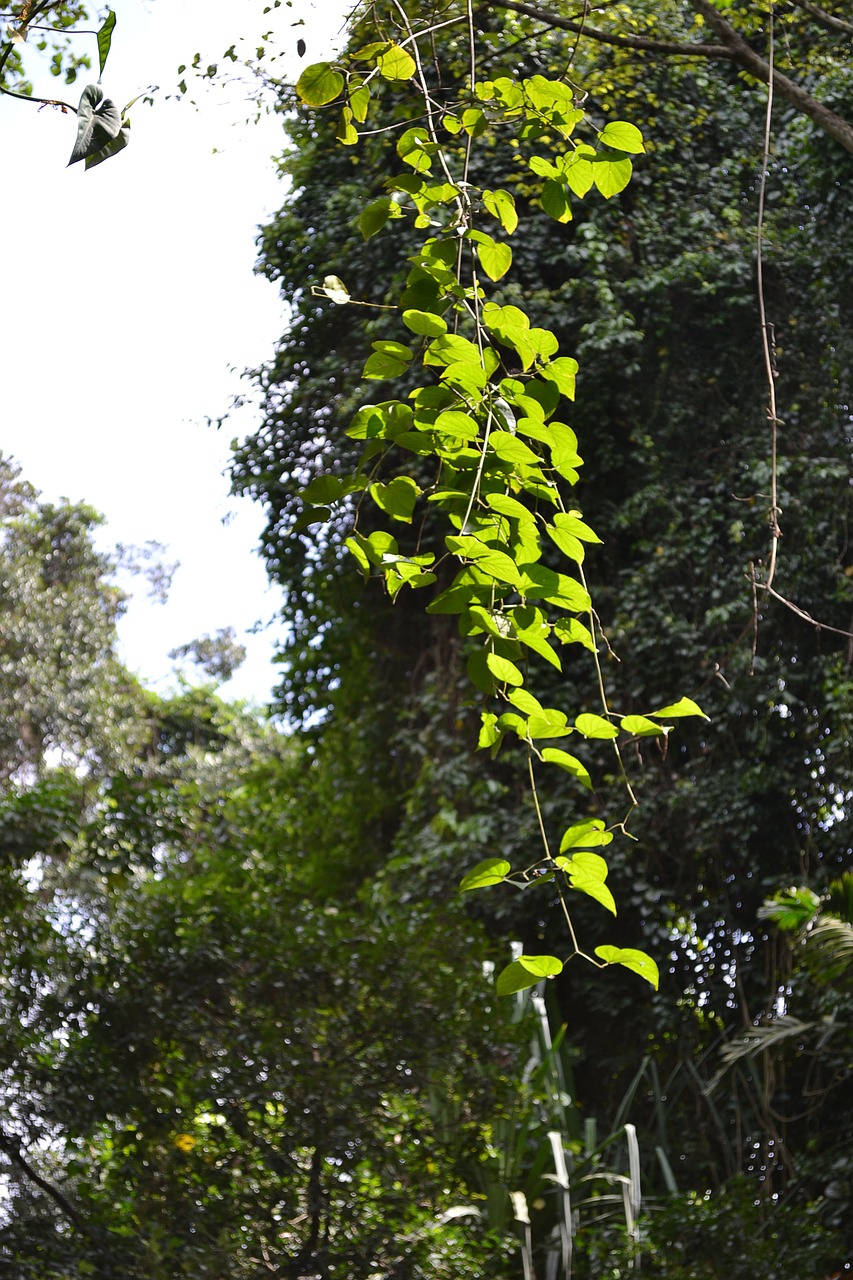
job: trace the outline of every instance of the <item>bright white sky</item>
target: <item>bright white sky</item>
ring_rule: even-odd
[[[254,636],[242,634],[257,621],[274,622],[278,598],[255,551],[263,521],[260,506],[230,498],[224,474],[231,437],[252,430],[253,412],[246,408],[219,433],[203,422],[224,412],[233,394],[247,389],[238,374],[265,359],[285,325],[284,309],[273,286],[253,275],[256,228],[286,195],[270,157],[282,149],[281,121],[271,116],[248,126],[245,90],[238,85],[194,92],[199,111],[187,101],[164,101],[178,83],[177,67],[201,51],[203,67],[220,56],[241,35],[252,49],[258,34],[271,29],[293,56],[276,70],[291,80],[299,73],[296,40],[307,40],[306,63],[326,55],[347,7],[342,0],[295,0],[264,17],[267,0],[113,0],[118,19],[104,79],[104,92],[121,106],[150,84],[161,85],[154,109],[137,102],[132,112],[132,137],[128,149],[87,173],[82,164],[66,168],[76,132],[75,118],[0,96],[0,132],[4,151],[0,227],[3,256],[0,319],[0,450],[22,464],[24,476],[50,499],[85,500],[107,516],[104,544],[165,542],[168,560],[180,560],[167,606],[148,603],[140,580],[120,634],[130,668],[161,689],[169,684],[167,651],[200,635],[233,624],[250,657],[224,692],[263,702],[277,678],[270,662],[278,624]],[[68,88],[47,74],[35,80],[35,94],[77,102],[86,79]],[[95,38],[88,40],[97,75]]]

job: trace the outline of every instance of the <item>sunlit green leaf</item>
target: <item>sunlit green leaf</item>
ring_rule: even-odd
[[[492,886],[500,883],[504,880],[511,869],[511,865],[507,860],[492,858],[483,860],[465,874],[460,886],[461,892]]]
[[[436,431],[463,439],[476,439],[479,435],[479,426],[476,420],[468,414],[455,410],[447,410],[439,414],[436,418],[432,429]]]
[[[429,337],[437,337],[446,333],[448,327],[446,321],[439,315],[414,309],[403,310],[402,318],[405,326],[414,333]]]
[[[342,145],[349,146],[357,145],[358,139],[358,133],[352,123],[353,117],[353,113],[350,105],[345,105],[342,109],[340,117],[338,129],[336,133],[336,138]]]
[[[624,949],[608,945],[595,947],[595,955],[608,964],[618,964],[636,973],[657,990],[659,985],[659,970],[655,961],[643,951],[632,949]]]
[[[596,645],[592,634],[588,627],[576,619],[560,619],[555,622],[553,629],[555,635],[562,644],[579,643],[591,652],[596,652]]]
[[[509,432],[499,431],[494,431],[490,434],[489,441],[490,446],[501,459],[510,463],[535,464],[540,461],[538,455],[520,440]]]
[[[609,122],[599,135],[599,142],[617,151],[633,154],[639,154],[645,151],[641,131],[633,124],[623,121]]]
[[[477,253],[480,264],[486,275],[493,281],[499,281],[510,268],[512,261],[512,251],[508,244],[495,241],[488,237],[483,241],[477,244]]]
[[[591,778],[585,766],[577,758],[558,748],[545,747],[541,753],[543,761],[553,763],[557,765],[575,777],[588,789],[592,788]]]
[[[511,690],[508,696],[509,701],[521,711],[528,715],[537,714],[542,713],[542,707],[538,700],[529,691],[521,688]]]
[[[503,968],[497,979],[497,994],[502,995],[509,995],[529,988],[545,978],[554,976],[562,972],[563,964],[558,958],[551,956],[522,956]]]
[[[512,234],[518,226],[518,218],[514,198],[509,191],[500,189],[492,191],[488,190],[483,192],[483,202],[487,210],[498,219],[508,234]]]
[[[693,700],[683,696],[678,702],[649,713],[649,715],[660,718],[672,718],[698,716],[706,720],[710,719]]]
[[[599,819],[590,819],[570,826],[563,834],[560,845],[560,853],[564,853],[568,848],[593,848],[610,844],[613,838],[612,833],[605,830],[603,821]]]
[[[551,217],[560,223],[567,223],[572,220],[573,214],[566,187],[562,181],[550,177],[543,186],[541,198],[543,210]]]
[[[359,123],[364,123],[367,117],[370,97],[370,92],[369,88],[365,83],[356,87],[350,87],[349,92],[349,103],[354,119]]]
[[[508,495],[500,493],[492,493],[485,496],[486,503],[495,511],[502,515],[523,521],[535,524],[535,518],[533,514],[524,504]]]
[[[363,377],[373,379],[383,379],[399,377],[406,369],[406,363],[384,352],[374,352],[368,359],[363,370]]]
[[[489,653],[486,658],[486,665],[495,678],[502,683],[514,686],[519,686],[523,684],[523,675],[517,666],[508,659],[494,653]]]
[[[377,67],[380,73],[387,81],[403,81],[413,78],[417,69],[416,62],[405,49],[397,45],[393,45],[377,57]]]
[[[565,530],[547,524],[544,529],[551,539],[569,559],[581,564],[585,556],[584,544],[577,538]]]
[[[317,107],[325,105],[335,100],[344,88],[344,77],[327,62],[320,62],[306,67],[297,81],[296,91],[302,102],[309,106]]]
[[[615,739],[618,735],[618,728],[610,721],[596,714],[585,713],[578,716],[575,721],[575,727],[584,737],[592,739]]]
[[[481,716],[481,726],[478,741],[478,749],[488,748],[492,746],[499,740],[501,735],[500,731],[497,727],[497,716],[490,712],[483,712]]]
[[[436,152],[436,146],[431,141],[430,135],[427,129],[418,126],[406,130],[397,144],[397,153],[404,162],[408,164],[417,172],[428,172],[431,168],[432,163],[431,156]]]
[[[624,190],[630,181],[633,168],[631,160],[626,156],[622,157],[603,154],[597,154],[593,162],[593,178],[595,186],[605,198],[610,198]]]
[[[561,357],[551,361],[539,371],[539,376],[556,384],[562,395],[573,400],[575,395],[576,376],[578,369],[577,361],[570,357]]]
[[[566,531],[579,540],[599,544],[603,542],[592,528],[583,521],[576,511],[556,513],[552,521],[556,527]]]
[[[536,714],[531,714],[528,724],[529,736],[533,739],[545,739],[569,736],[574,731],[567,723],[567,715],[556,708],[547,708]]]
[[[597,901],[613,914],[617,915],[615,902],[612,893],[605,883],[608,873],[608,867],[604,858],[594,853],[581,851],[568,858],[560,856],[555,859],[556,865],[567,875],[572,889],[585,894]]]
[[[660,725],[642,715],[629,715],[620,720],[621,728],[626,732],[635,736],[665,736],[668,730],[666,726]]]

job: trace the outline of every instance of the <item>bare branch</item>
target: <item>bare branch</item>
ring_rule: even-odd
[[[60,108],[63,113],[69,111],[76,115],[77,108],[72,105],[61,100],[45,99],[29,95],[25,95],[6,88],[0,85],[0,93],[28,102]]]
[[[29,1180],[54,1201],[66,1217],[79,1229],[84,1229],[84,1223],[79,1214],[61,1192],[38,1173],[24,1156],[17,1143],[0,1130],[0,1149],[10,1162],[23,1172]]]
[[[699,56],[729,60],[733,60],[733,55],[727,46],[663,40],[640,36],[622,36],[597,29],[521,0],[497,0],[495,7],[520,13],[540,21],[549,26],[570,31],[608,45],[646,52],[657,52],[672,55]]]
[[[813,16],[816,21],[829,30],[853,35],[853,23],[846,21],[831,14],[809,0],[793,0],[793,3]]]
[[[841,118],[778,70],[772,72],[775,90],[853,155],[853,126]],[[771,72],[770,65],[753,50],[710,0],[690,0],[694,10],[703,17],[709,26],[731,51],[732,60],[740,67],[766,84],[770,82]]]

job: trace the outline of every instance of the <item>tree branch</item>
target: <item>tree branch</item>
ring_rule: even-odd
[[[549,26],[570,31],[608,45],[646,52],[658,52],[670,55],[701,56],[720,59],[733,60],[733,55],[727,45],[714,45],[662,40],[640,36],[622,36],[597,29],[521,0],[496,0],[496,7],[523,14],[540,21]]]
[[[765,84],[769,83],[771,73],[768,63],[752,49],[710,0],[690,0],[693,10],[702,17],[721,43],[715,44],[663,40],[641,36],[623,36],[587,26],[524,0],[495,0],[495,6],[531,17],[551,27],[575,32],[606,45],[671,56],[701,57],[731,62]],[[782,73],[773,69],[773,82],[775,91],[853,155],[853,126],[843,119]],[[808,0],[797,0],[805,9],[812,11],[818,8]],[[839,19],[834,19],[844,31],[850,26]]]
[[[43,105],[47,105],[60,108],[63,113],[69,111],[76,115],[77,109],[73,105],[60,100],[46,99],[40,98],[30,95],[25,95],[6,88],[0,85],[0,93],[28,102],[32,102]]]
[[[773,83],[776,91],[849,152],[853,155],[853,127],[779,71],[773,69]],[[753,50],[710,0],[691,0],[692,8],[702,16],[715,33],[731,51],[732,61],[764,83],[769,83],[771,72],[768,63]]]
[[[63,1194],[37,1172],[22,1154],[17,1144],[0,1130],[0,1149],[10,1162],[22,1171],[26,1177],[54,1201],[64,1214],[78,1230],[83,1230],[85,1225],[81,1217]]]
[[[831,14],[808,0],[792,0],[796,5],[813,16],[815,20],[829,30],[853,35],[853,24]]]

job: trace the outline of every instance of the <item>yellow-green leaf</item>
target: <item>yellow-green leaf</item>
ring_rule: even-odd
[[[407,523],[411,522],[416,499],[421,491],[413,479],[407,476],[397,476],[386,484],[375,483],[370,486],[370,494],[379,507],[394,518]]]
[[[633,169],[631,160],[627,156],[617,157],[598,154],[593,161],[593,176],[594,184],[603,196],[608,199],[624,190],[630,181]]]
[[[576,717],[575,727],[584,737],[592,739],[615,739],[618,735],[618,728],[610,721],[596,714],[585,713]]]
[[[498,995],[513,994],[535,985],[544,978],[555,976],[562,972],[563,964],[558,958],[551,956],[522,956],[504,968],[498,977],[496,986]]]
[[[652,716],[661,718],[680,717],[698,716],[709,721],[709,718],[693,700],[683,697],[678,702],[649,713]]]
[[[353,113],[351,107],[345,105],[342,110],[338,128],[335,139],[343,145],[348,146],[356,145],[358,141],[358,133],[352,123],[353,117]]]
[[[350,87],[349,94],[349,102],[353,117],[358,123],[364,123],[367,117],[370,96],[370,92],[369,88],[365,83],[356,87]]]
[[[566,187],[561,180],[550,178],[544,183],[541,199],[543,209],[550,217],[563,224],[567,223],[572,220],[572,211]]]
[[[510,863],[502,859],[491,858],[482,860],[465,875],[460,885],[460,892],[491,886],[502,882],[511,869]]]
[[[377,67],[380,73],[387,81],[404,81],[412,78],[417,70],[415,61],[405,49],[397,45],[393,46],[378,56]]]
[[[486,238],[486,240],[477,244],[477,254],[484,273],[493,281],[497,281],[503,277],[510,268],[512,261],[512,251],[508,245]]]
[[[518,218],[514,198],[510,192],[502,189],[492,191],[487,189],[483,194],[483,202],[487,210],[500,221],[501,225],[508,234],[512,234],[518,226]]]
[[[521,671],[513,662],[494,653],[489,653],[486,658],[486,665],[493,676],[500,682],[514,686],[520,686],[524,683]]]
[[[670,729],[666,726],[660,725],[642,715],[630,715],[621,719],[620,724],[624,731],[635,736],[665,736]]]
[[[639,950],[618,948],[614,946],[607,945],[595,947],[595,955],[608,964],[618,964],[636,973],[653,986],[656,991],[659,985],[659,970],[655,961],[644,952]]]
[[[414,309],[403,310],[402,318],[404,325],[413,332],[420,335],[430,337],[438,337],[446,334],[448,326],[443,317],[435,314]]]
[[[339,96],[344,85],[344,77],[327,62],[319,62],[304,69],[297,82],[296,90],[299,97],[306,105],[316,107],[325,105],[335,100]]]
[[[618,151],[634,154],[644,153],[645,149],[641,132],[638,127],[626,121],[617,121],[608,123],[599,135],[600,143]]]
[[[556,764],[578,779],[587,789],[591,789],[592,785],[589,773],[583,764],[579,760],[563,750],[556,748],[547,747],[542,750],[541,754],[543,761]]]
[[[561,839],[560,854],[571,848],[590,848],[608,845],[613,839],[612,833],[605,830],[603,821],[599,819],[590,819],[580,823],[574,824],[565,831]]]

